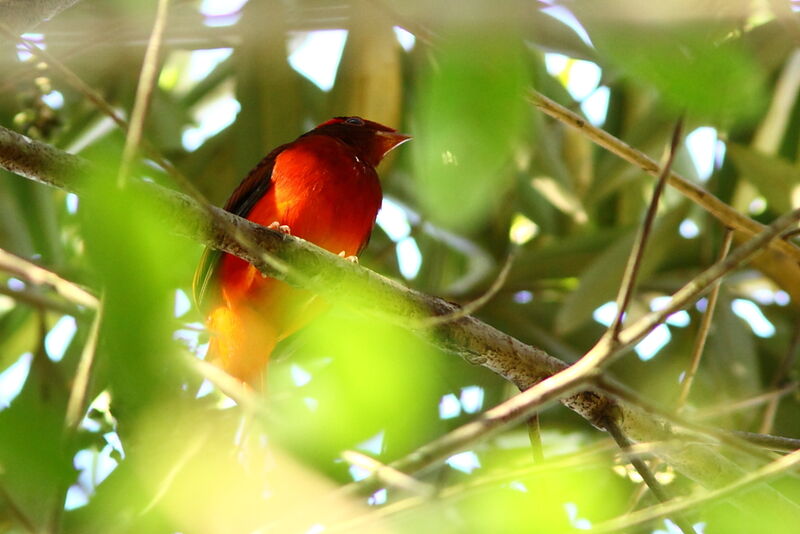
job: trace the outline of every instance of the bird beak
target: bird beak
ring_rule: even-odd
[[[377,131],[375,135],[379,144],[381,152],[382,152],[381,157],[385,156],[389,152],[398,146],[404,143],[412,138],[412,136],[396,132],[381,131]]]

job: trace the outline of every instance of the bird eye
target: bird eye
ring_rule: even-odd
[[[361,119],[356,117],[350,117],[345,120],[346,125],[347,124],[359,126],[363,126],[365,122]]]

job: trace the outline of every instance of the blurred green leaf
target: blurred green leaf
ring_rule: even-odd
[[[767,201],[772,211],[783,213],[790,210],[793,204],[793,197],[796,193],[800,200],[800,169],[783,159],[761,153],[754,149],[739,144],[729,143],[727,149],[742,178],[754,185]]]
[[[139,188],[130,185],[121,189],[116,186],[115,146],[111,144],[96,147],[94,155],[100,170],[91,178],[92,189],[83,196],[79,213],[88,256],[97,280],[102,287],[103,301],[103,320],[101,324],[100,361],[109,371],[112,393],[118,409],[131,409],[133,413],[178,391],[177,371],[182,367],[171,341],[171,327],[175,280],[189,280],[196,245],[178,239],[169,233],[152,198]]]
[[[417,198],[428,218],[445,226],[467,230],[481,223],[501,200],[512,182],[513,174],[504,168],[510,161],[513,149],[519,138],[529,106],[523,101],[529,78],[519,42],[510,31],[506,36],[490,33],[482,38],[478,35],[463,35],[452,38],[436,52],[417,90],[418,100],[415,127],[416,139],[413,146]]]
[[[442,370],[435,351],[423,341],[405,330],[374,320],[340,314],[334,311],[312,322],[300,335],[301,350],[280,366],[273,366],[270,389],[277,395],[274,407],[279,426],[275,427],[284,442],[288,443],[308,461],[326,470],[336,467],[326,463],[339,456],[339,451],[352,448],[378,435],[384,436],[377,440],[378,455],[389,460],[394,459],[420,445],[441,431],[442,423],[438,420],[436,406],[441,395],[440,384]],[[285,402],[277,401],[284,396]]]
[[[736,37],[724,38],[723,29],[713,33],[709,29],[715,22],[690,20],[681,22],[633,17],[629,19],[599,18],[590,27],[590,35],[599,53],[623,72],[641,83],[658,89],[664,103],[675,113],[687,112],[691,116],[721,123],[731,120],[752,119],[765,106],[764,72]]]
[[[494,486],[479,494],[469,495],[459,501],[457,508],[464,516],[466,523],[472,527],[471,532],[525,532],[532,525],[536,525],[536,532],[549,534],[578,531],[599,520],[612,517],[626,508],[626,481],[606,467],[585,467],[579,470],[563,469],[530,476],[522,476],[508,484]],[[528,514],[519,514],[520,509],[528,510]]]
[[[19,359],[21,354],[34,351],[39,340],[39,319],[32,309],[26,305],[18,304],[0,316],[0,372]]]
[[[37,528],[45,529],[51,518],[58,516],[63,505],[64,493],[76,474],[72,466],[73,451],[66,440],[63,430],[66,393],[63,383],[55,383],[53,375],[48,372],[52,366],[42,352],[36,354],[22,391],[7,409],[0,411],[0,470],[0,485],[6,494],[12,496],[15,505]]]

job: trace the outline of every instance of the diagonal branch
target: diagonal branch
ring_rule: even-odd
[[[166,23],[169,4],[169,0],[159,0],[156,17],[146,51],[141,70],[129,127],[125,142],[123,155],[118,178],[118,185],[126,184],[133,161],[142,139],[144,126],[158,71],[158,59]]]
[[[774,461],[751,473],[746,474],[734,482],[718,489],[706,492],[695,496],[680,498],[642,510],[635,512],[623,517],[602,523],[593,528],[591,532],[608,533],[626,531],[632,527],[663,517],[694,508],[700,505],[719,500],[758,483],[766,481],[782,474],[794,468],[800,464],[800,449]]]
[[[97,307],[98,302],[96,297],[76,284],[65,279],[52,272],[29,261],[12,254],[0,248],[0,271],[10,273],[36,285],[48,285],[54,288],[56,292],[69,301],[80,306],[91,308]]]
[[[638,232],[625,269],[616,301],[617,311],[615,318],[608,331],[612,341],[616,341],[622,326],[623,320],[635,289],[637,278],[647,243],[655,218],[661,196],[668,176],[671,170],[680,141],[683,128],[683,121],[679,120],[674,129],[670,145],[666,148],[662,168],[655,187],[643,222]]]
[[[634,441],[659,441],[670,435],[667,422],[629,403],[616,401],[605,395],[581,390],[584,380],[600,372],[600,365],[643,337],[670,314],[691,302],[700,295],[721,275],[736,267],[786,228],[790,219],[784,216],[757,238],[741,246],[723,262],[714,265],[676,294],[666,308],[643,318],[620,333],[620,342],[612,352],[610,345],[601,343],[577,364],[571,367],[541,350],[525,344],[470,316],[440,324],[431,329],[415,329],[442,350],[458,355],[470,363],[483,365],[526,392],[487,412],[470,429],[442,438],[455,449],[529,416],[538,405],[557,399],[596,426],[610,417]],[[133,182],[129,185],[145,192],[160,206],[165,228],[243,258],[271,276],[305,288],[407,328],[430,316],[457,314],[457,307],[445,301],[413,290],[300,239],[270,230],[220,209],[203,207],[188,197],[150,183]],[[68,188],[78,193],[90,190],[83,175],[93,175],[92,166],[88,162],[0,127],[0,166],[39,182]],[[448,449],[438,441],[413,461],[423,467]],[[276,271],[264,258],[266,253],[293,267],[290,272]],[[712,471],[686,475],[711,485],[718,485]],[[258,251],[243,247],[234,235],[241,235],[259,246]],[[94,174],[95,180],[112,178]],[[17,162],[12,155],[21,156]]]
[[[579,130],[590,140],[614,154],[654,176],[658,176],[661,168],[655,161],[643,153],[603,130],[592,126],[583,118],[536,91],[532,90],[529,95],[529,100],[543,112],[561,122]],[[707,191],[672,171],[668,177],[668,184],[719,220],[726,226],[735,229],[743,238],[751,237],[764,229],[764,226],[740,213]],[[772,249],[779,250],[800,263],[800,249],[783,239],[778,239],[769,244]]]

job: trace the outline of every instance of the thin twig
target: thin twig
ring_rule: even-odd
[[[88,336],[81,353],[67,405],[65,424],[68,433],[75,433],[86,411],[89,388],[94,364],[100,325],[102,318],[102,306],[98,305]]]
[[[546,114],[567,125],[578,129],[590,140],[614,154],[652,175],[656,176],[661,172],[658,164],[648,156],[601,129],[593,126],[585,119],[536,91],[530,90],[530,101]],[[740,213],[710,193],[672,171],[668,178],[668,184],[701,207],[723,223],[727,227],[733,228],[748,237],[755,235],[764,230],[764,226]],[[776,240],[769,244],[771,248],[781,251],[796,261],[800,262],[800,249],[785,240]]]
[[[791,382],[778,389],[772,390],[750,398],[745,399],[732,403],[728,402],[715,406],[702,409],[692,413],[692,418],[697,421],[708,419],[712,419],[720,416],[745,410],[759,406],[762,404],[771,402],[778,398],[782,397],[797,390],[799,384],[796,382]],[[768,433],[768,431],[759,430],[760,433]]]
[[[406,490],[423,497],[430,497],[434,495],[436,491],[431,485],[421,482],[405,473],[399,471],[360,452],[350,450],[346,450],[341,453],[342,458],[350,464],[358,467],[367,471],[378,479],[381,484]]]
[[[193,438],[180,456],[173,460],[167,472],[159,484],[154,494],[148,503],[142,509],[139,514],[144,515],[159,503],[167,493],[178,475],[185,468],[188,463],[202,448],[207,441],[209,436],[208,429],[202,433],[193,433]]]
[[[611,381],[601,375],[593,381],[599,390],[622,402],[637,406],[645,412],[661,419],[667,423],[685,429],[699,438],[721,443],[750,456],[763,460],[771,460],[772,456],[761,449],[763,448],[773,450],[786,451],[786,442],[769,435],[737,432],[710,427],[685,418],[675,414],[672,410],[660,407],[644,398],[626,386]]]
[[[555,399],[567,396],[579,389],[584,383],[599,376],[602,367],[646,336],[657,325],[665,321],[668,316],[683,308],[701,296],[713,282],[751,257],[786,228],[800,219],[800,208],[778,218],[762,232],[738,247],[725,259],[714,264],[675,293],[664,308],[647,314],[620,332],[618,343],[611,343],[606,335],[575,364],[549,377],[510,399],[483,413],[480,417],[421,447],[407,456],[390,465],[394,468],[407,473],[416,472],[428,466],[443,460],[480,439],[484,439],[511,424],[516,423],[529,416],[538,408]],[[347,485],[343,491],[351,492],[359,488],[375,488],[377,480],[373,477],[369,477],[356,484]]]
[[[16,33],[22,32],[34,27],[43,21],[49,19],[78,2],[80,0],[42,0],[10,1],[6,0],[0,3],[0,18],[2,18],[12,25]]]
[[[229,232],[232,239],[258,258],[260,262],[279,272],[284,272],[288,270],[288,266],[273,256],[259,249],[256,243],[249,241],[246,235],[239,232],[235,225],[230,224],[225,218],[221,218],[195,186],[168,160],[162,156],[158,150],[144,138],[140,138],[139,143],[145,154],[165,170],[187,194],[191,196],[207,213],[212,218]],[[60,61],[31,41],[21,39],[22,44],[33,54],[42,59],[62,74],[68,82],[86,97],[99,109],[109,117],[127,136],[129,129],[129,125],[125,119],[98,93]],[[17,38],[0,20],[0,32],[13,39]]]
[[[275,272],[270,275],[379,316],[402,326],[407,325],[408,319],[419,319],[431,314],[442,315],[456,310],[450,303],[406,288],[359,265],[355,265],[302,240],[276,233],[216,208],[214,218],[208,217],[206,210],[187,197],[150,184],[138,184],[161,207],[166,222],[174,232],[192,237],[246,260],[261,268],[266,268],[259,254],[253,254],[232,238],[227,225],[232,225],[259,245],[261,250],[275,255],[293,266],[293,270],[307,275],[301,283],[286,274]],[[423,333],[443,350],[456,354],[470,362],[483,365],[526,391],[496,413],[499,418],[489,430],[481,423],[468,429],[458,429],[455,434],[426,451],[411,465],[424,466],[439,459],[437,446],[458,448],[527,416],[540,405],[578,388],[585,375],[599,372],[599,366],[586,361],[556,375],[566,364],[471,317],[437,327],[433,338]],[[601,343],[586,355],[594,361],[611,358],[642,338],[671,314],[687,306],[703,293],[715,279],[739,265],[800,217],[799,211],[775,220],[766,231],[741,245],[723,262],[719,262],[699,275],[673,296],[666,308],[646,315],[619,333],[622,346],[613,352]],[[82,183],[70,180],[71,173],[89,166],[84,161],[0,127],[0,146],[7,146],[13,152],[23,145],[25,159],[6,161],[0,149],[0,164],[11,168],[19,174],[44,183],[59,184],[66,182],[77,190],[82,190]],[[663,439],[663,427],[658,419],[643,413],[636,405],[619,404],[626,419],[626,432],[635,427],[638,434],[628,434],[637,441]],[[593,423],[615,402],[609,397],[592,393],[563,398],[562,402]],[[704,470],[698,477],[717,476]],[[547,376],[551,377],[530,388],[533,384]],[[351,291],[354,283],[360,291]]]
[[[781,362],[772,379],[771,383],[772,389],[782,385],[793,368],[800,352],[800,318],[798,318],[789,346]],[[765,409],[759,429],[760,433],[767,434],[771,432],[780,399],[780,396],[776,396],[770,402]]]
[[[253,416],[264,416],[268,413],[264,404],[255,392],[217,366],[198,358],[192,354],[186,353],[186,361],[190,368],[203,378],[208,380],[218,389],[224,394],[236,402],[239,407],[247,414]]]
[[[629,327],[625,328],[619,335],[619,342],[623,346],[628,347],[642,339],[654,328],[663,322],[671,314],[682,309],[704,294],[714,282],[749,259],[776,238],[785,229],[800,220],[800,207],[777,218],[761,232],[738,247],[726,258],[713,264],[673,294],[666,306],[662,309],[646,314]],[[575,365],[585,368],[598,368],[619,351],[610,351],[603,346],[609,342],[602,340]]]
[[[69,302],[50,297],[44,294],[38,292],[27,290],[16,291],[0,285],[0,294],[11,298],[20,303],[39,309],[49,310],[68,315],[80,315],[86,312],[84,309]]]
[[[103,97],[65,65],[36,43],[27,39],[19,37],[13,33],[9,27],[0,20],[0,33],[4,34],[7,38],[20,41],[30,53],[46,63],[64,77],[66,81],[86,97],[99,109],[113,120],[123,131],[127,131],[128,125],[125,119],[116,112],[111,105],[107,103]]]
[[[579,451],[549,458],[543,463],[527,464],[525,468],[505,471],[471,478],[465,482],[451,485],[442,489],[436,496],[438,502],[468,497],[470,495],[487,487],[495,487],[499,484],[504,484],[514,480],[520,480],[548,473],[579,469],[592,465],[600,465],[600,460],[606,458],[600,454],[610,450],[613,445],[610,440],[601,440]],[[338,533],[343,532],[366,532],[365,526],[387,518],[411,511],[415,508],[430,502],[427,498],[416,496],[397,501],[353,518],[341,519],[325,518],[334,522],[326,526],[326,532]],[[276,532],[282,532],[282,530],[272,530]],[[334,499],[335,495],[327,498]]]
[[[743,431],[731,431],[731,434],[750,443],[778,452],[792,452],[800,449],[800,439],[777,436],[767,434],[755,433]]]
[[[545,461],[541,436],[540,423],[540,418],[538,413],[535,413],[528,419],[527,424],[528,434],[532,452],[533,461],[538,464]]]
[[[713,316],[716,306],[721,285],[721,278],[713,283],[695,340],[689,367],[686,371],[679,395],[675,407],[676,411],[679,412],[684,408],[685,404],[688,399],[694,379],[698,370],[712,321]],[[718,260],[723,260],[729,252],[733,241],[734,232],[726,227],[721,249],[719,253]]]
[[[123,186],[127,181],[131,166],[140,144],[151,97],[157,76],[160,50],[167,19],[169,4],[169,0],[159,0],[156,16],[145,54],[138,82],[133,109],[124,147],[118,178],[118,185]]]
[[[676,124],[669,145],[665,150],[660,172],[643,222],[638,232],[626,265],[616,301],[617,312],[614,320],[607,331],[613,343],[617,341],[624,317],[635,288],[641,263],[656,215],[660,199],[673,164],[675,156],[681,140],[684,120],[680,119]]]
[[[494,297],[504,286],[517,253],[519,247],[514,247],[508,255],[498,275],[485,293],[454,311],[443,315],[439,315],[425,318],[410,326],[413,328],[425,329],[435,327],[450,322],[452,322],[475,313]]]
[[[612,420],[607,420],[605,427],[622,451],[627,455],[630,462],[642,478],[646,485],[650,490],[659,502],[664,503],[670,500],[670,496],[656,478],[652,471],[644,460],[639,455],[630,455],[631,447],[631,442],[620,429],[616,423]],[[695,531],[691,524],[681,515],[674,515],[672,520],[684,534],[695,534]]]
[[[75,304],[89,308],[96,308],[98,304],[97,298],[81,287],[36,264],[0,249],[0,270],[10,273],[21,278],[30,283],[38,285],[49,285],[60,295],[69,301]]]
[[[639,511],[628,514],[622,517],[601,523],[592,528],[592,532],[598,534],[624,531],[638,525],[657,519],[673,515],[682,511],[695,508],[701,505],[727,497],[738,491],[766,481],[800,465],[800,450],[799,450],[778,459],[756,470],[741,477],[732,483],[720,488],[689,497],[679,498]]]

